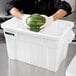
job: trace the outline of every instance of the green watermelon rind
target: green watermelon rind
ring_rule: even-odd
[[[31,27],[39,27],[43,25],[44,23],[45,25],[45,21],[46,21],[44,17],[42,16],[39,15],[41,14],[34,14],[30,16],[26,19],[26,24]]]

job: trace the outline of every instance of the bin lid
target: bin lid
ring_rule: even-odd
[[[73,22],[62,20],[57,20],[55,21],[49,25],[46,26],[43,30],[44,31],[38,32],[33,32],[33,33],[38,34],[44,35],[52,37],[60,37],[66,34],[68,31],[69,30],[73,28],[74,24]],[[19,31],[23,30],[21,31],[27,31],[27,30],[23,24],[21,20],[20,20],[15,17],[1,24],[1,27],[4,28],[13,29]],[[32,32],[31,30],[30,32],[31,34]]]
[[[74,58],[73,58],[66,71],[66,76],[76,76],[76,54]]]

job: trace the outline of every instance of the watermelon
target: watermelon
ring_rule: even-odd
[[[33,14],[26,19],[26,23],[30,28],[31,31],[39,32],[40,31],[40,27],[44,24],[45,24],[46,20],[44,17],[39,14]]]

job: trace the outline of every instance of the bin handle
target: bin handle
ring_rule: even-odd
[[[15,34],[7,32],[5,32],[5,34],[15,36]]]

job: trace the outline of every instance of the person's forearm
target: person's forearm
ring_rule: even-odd
[[[65,10],[61,9],[59,10],[54,14],[52,15],[54,19],[55,20],[59,19],[65,16],[66,14],[67,16],[67,12]]]
[[[13,7],[10,11],[10,14],[20,19],[22,18],[23,15],[24,14],[20,12],[17,8]]]

